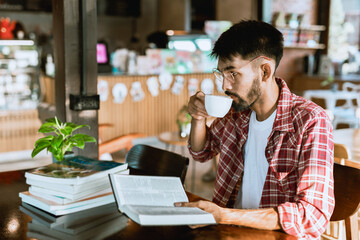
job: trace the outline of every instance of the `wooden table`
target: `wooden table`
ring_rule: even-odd
[[[180,146],[181,147],[182,155],[185,155],[185,149],[187,145],[188,139],[188,137],[183,138],[181,137],[180,136],[178,132],[162,132],[162,133],[158,135],[158,139],[162,142],[165,143],[167,148],[170,149],[171,146],[174,147],[173,151],[175,151],[175,147],[178,146]]]
[[[187,226],[148,227],[142,227],[128,219],[123,226],[118,226],[119,231],[109,236],[104,237],[104,239],[124,239],[128,240],[151,239],[155,239],[159,240],[164,239],[207,239],[212,240],[225,239],[229,240],[234,239],[260,239],[264,240],[287,239],[297,239],[280,231],[269,231],[223,225],[214,225],[196,229],[192,229]],[[21,204],[21,200],[18,196],[19,192],[28,190],[28,185],[25,184],[24,171],[0,172],[0,211],[1,215],[0,220],[0,239],[27,239],[27,223],[31,221],[30,217],[19,210]],[[188,198],[193,201],[199,198],[190,193]]]
[[[360,163],[360,128],[347,128],[343,129],[338,129],[333,131],[334,142],[346,145],[349,148],[350,152],[350,159],[355,161],[359,161]]]
[[[166,144],[166,149],[170,151],[172,147],[172,151],[175,152],[176,145],[177,147],[178,145],[181,149],[181,153],[184,157],[187,146],[188,138],[189,137],[181,138],[178,132],[162,132],[162,133],[158,135],[158,140]],[[195,186],[196,162],[192,159],[191,158],[192,164],[192,170],[191,175],[192,173],[191,180],[191,191],[194,192]]]

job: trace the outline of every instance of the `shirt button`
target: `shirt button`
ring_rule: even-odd
[[[268,150],[267,153],[270,154],[270,150]]]

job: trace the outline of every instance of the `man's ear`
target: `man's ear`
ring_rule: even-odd
[[[270,78],[271,78],[272,74],[272,69],[270,64],[266,63],[262,65],[261,66],[262,76],[262,80],[266,80]]]

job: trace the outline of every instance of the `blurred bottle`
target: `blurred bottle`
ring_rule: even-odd
[[[134,51],[129,51],[128,55],[127,64],[127,73],[130,74],[136,74],[136,52]]]
[[[52,54],[48,54],[47,56],[47,60],[45,68],[46,75],[49,76],[54,77],[55,75],[55,67],[52,56],[50,55]]]

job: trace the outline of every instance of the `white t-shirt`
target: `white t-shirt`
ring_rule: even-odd
[[[276,115],[276,109],[269,118],[260,122],[256,119],[256,113],[252,111],[250,119],[248,137],[245,146],[244,172],[241,185],[235,204],[235,208],[242,209],[258,209],[262,194],[264,183],[266,178],[269,165],[265,155],[265,149],[267,145],[269,135],[270,135]]]

